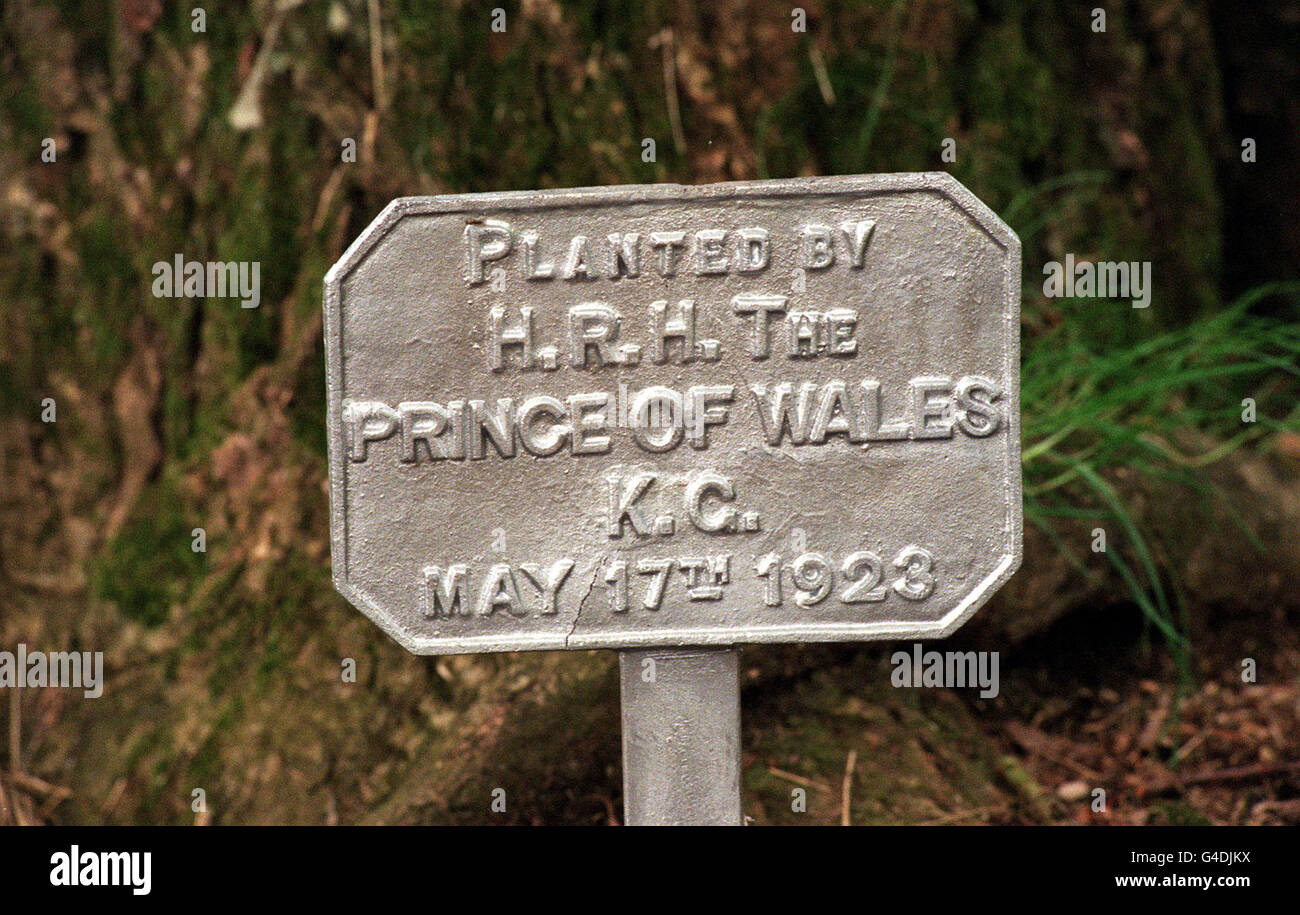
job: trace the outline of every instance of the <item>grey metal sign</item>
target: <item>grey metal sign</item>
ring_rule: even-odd
[[[693,187],[666,185],[397,199],[383,212],[327,274],[325,296],[333,569],[338,590],[406,648],[424,654],[555,648],[630,648],[931,637],[953,632],[1013,573],[1022,556],[1018,337],[1021,245],[1012,230],[946,173],[765,181]]]

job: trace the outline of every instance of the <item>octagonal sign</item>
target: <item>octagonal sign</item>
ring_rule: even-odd
[[[423,654],[529,649],[666,646],[933,637],[951,633],[1019,566],[1022,533],[1019,425],[1019,240],[987,207],[947,174],[904,174],[684,186],[664,185],[398,199],[383,211],[326,276],[325,309],[333,572],[339,591],[408,649]]]

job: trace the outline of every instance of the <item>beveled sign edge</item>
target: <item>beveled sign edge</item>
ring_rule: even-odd
[[[508,651],[672,647],[725,647],[733,645],[944,638],[956,631],[1008,581],[1023,561],[1023,521],[1020,428],[1019,328],[1022,248],[1018,236],[1000,217],[948,172],[920,172],[728,182],[702,185],[656,184],[405,197],[393,199],[375,218],[325,274],[322,306],[325,347],[332,578],[336,590],[402,647],[417,656]],[[949,200],[1005,252],[1003,315],[1007,361],[1015,366],[1014,379],[1003,393],[1010,409],[1006,436],[1009,471],[1003,493],[1007,503],[1004,550],[994,570],[942,619],[929,623],[835,623],[779,625],[747,630],[741,638],[734,630],[711,628],[576,634],[570,633],[527,633],[458,637],[414,638],[349,580],[346,569],[345,462],[340,441],[339,417],[342,397],[341,287],[347,277],[400,220],[410,215],[452,214],[469,210],[522,210],[540,206],[609,205],[627,202],[667,202],[754,197],[919,192],[935,192]]]

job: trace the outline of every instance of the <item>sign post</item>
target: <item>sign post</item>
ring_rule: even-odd
[[[740,727],[737,649],[652,649],[620,651],[625,824],[630,825],[741,825],[742,817],[740,798]]]
[[[1016,570],[1022,553],[1019,405],[1020,241],[987,207],[947,174],[905,174],[764,181],[693,187],[664,185],[396,199],[326,275],[325,312],[333,574],[339,591],[412,653],[611,648],[621,651],[626,817],[628,823],[740,823],[737,645],[762,643],[938,638],[953,632]]]

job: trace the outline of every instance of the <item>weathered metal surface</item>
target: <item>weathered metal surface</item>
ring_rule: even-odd
[[[958,628],[1018,566],[1021,547],[1018,335],[1021,246],[1010,228],[946,173],[804,179],[688,187],[670,185],[398,199],[382,213],[327,275],[325,301],[333,564],[338,589],[409,650],[420,653],[938,637]]]
[[[726,649],[651,649],[620,652],[625,825],[741,825],[740,778],[740,725],[737,651]]]

